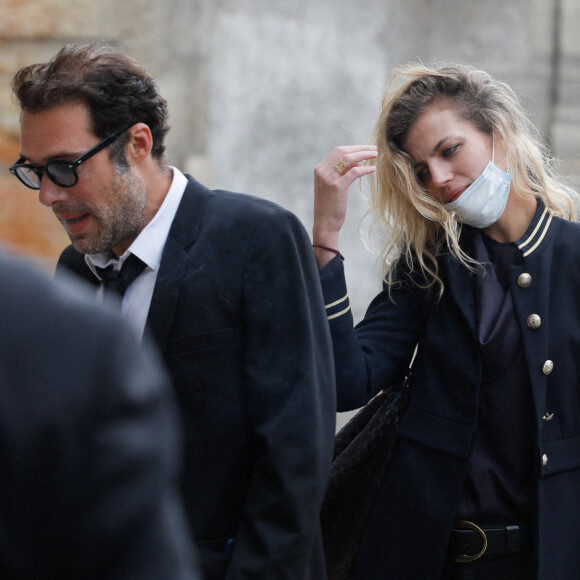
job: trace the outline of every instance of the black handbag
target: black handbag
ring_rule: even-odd
[[[410,378],[410,371],[402,384],[385,388],[363,407],[336,435],[334,455],[329,482],[321,511],[321,523],[328,578],[332,580],[348,580],[352,577],[360,543],[374,498],[384,478],[396,440],[400,420],[408,403]]]

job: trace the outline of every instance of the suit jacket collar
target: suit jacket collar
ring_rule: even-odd
[[[537,209],[533,219],[523,236],[515,243],[526,259],[531,259],[532,255],[536,255],[550,244],[546,243],[550,240],[555,231],[552,213],[546,207],[541,199],[537,197]]]
[[[188,183],[171,227],[164,249],[147,319],[146,334],[152,335],[162,352],[165,348],[175,313],[184,277],[186,273],[189,261],[189,250],[196,241],[198,237],[206,204],[211,192],[190,176],[186,175]]]
[[[182,247],[186,248],[192,243],[196,241],[199,234],[204,208],[211,193],[211,191],[189,175],[186,175],[188,182],[178,209],[169,233],[168,239],[172,239]],[[163,254],[162,263],[167,257],[167,248],[166,247]]]

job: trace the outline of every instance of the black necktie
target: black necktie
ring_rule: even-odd
[[[95,267],[101,279],[104,288],[104,294],[105,300],[109,301],[113,297],[117,301],[123,296],[128,287],[144,269],[146,265],[143,261],[132,253],[124,262],[119,272],[114,270],[114,265],[110,265],[105,268]]]

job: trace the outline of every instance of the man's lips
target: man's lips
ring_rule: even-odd
[[[87,227],[90,216],[90,214],[86,213],[61,213],[57,214],[57,217],[62,224],[66,231],[70,234],[75,235],[80,233]]]

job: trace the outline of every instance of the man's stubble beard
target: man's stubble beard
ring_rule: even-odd
[[[143,183],[129,172],[118,173],[118,179],[103,190],[101,199],[103,203],[100,206],[98,215],[91,214],[97,225],[97,232],[89,237],[77,236],[69,236],[74,248],[84,254],[93,254],[110,251],[122,242],[134,240],[146,225],[147,192]]]

